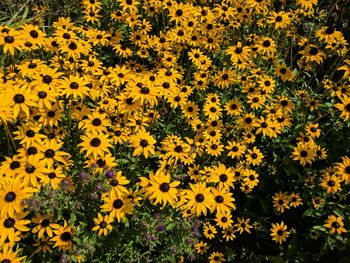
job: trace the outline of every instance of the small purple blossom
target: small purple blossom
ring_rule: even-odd
[[[109,180],[110,179],[114,176],[114,172],[110,170],[108,172],[107,170],[106,176]]]

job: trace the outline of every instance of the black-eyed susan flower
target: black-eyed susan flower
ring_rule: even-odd
[[[221,263],[225,261],[226,261],[224,257],[224,254],[219,252],[212,252],[208,259],[210,263]]]
[[[242,218],[237,217],[237,222],[234,226],[238,229],[235,230],[241,234],[244,232],[251,233],[251,231],[250,229],[254,227],[249,224],[250,220],[250,218],[246,218],[242,217]]]
[[[201,255],[205,254],[209,247],[208,244],[202,241],[199,241],[194,247],[197,253]]]
[[[213,206],[213,197],[211,193],[210,188],[206,186],[206,183],[197,183],[195,184],[190,184],[190,189],[187,189],[183,190],[184,196],[184,198],[186,201],[184,209],[190,209],[199,216],[200,214],[206,215],[208,211],[209,209],[210,211],[212,204]]]
[[[30,86],[24,85],[20,86],[14,85],[15,86],[8,87],[5,91],[5,95],[3,103],[10,106],[12,110],[13,114],[13,117],[16,118],[21,113],[19,112],[24,112],[26,117],[29,118],[30,116],[30,108],[34,106],[36,106],[35,98],[29,87]]]
[[[242,157],[244,154],[246,150],[246,146],[245,144],[241,142],[229,141],[227,146],[225,148],[229,150],[228,155],[230,157],[233,159],[236,158],[238,159]]]
[[[228,227],[228,228],[223,230],[222,233],[223,237],[227,242],[230,241],[234,240],[236,238],[235,231],[233,227]]]
[[[234,176],[234,172],[232,168],[233,167],[227,167],[222,163],[218,163],[218,165],[214,166],[209,179],[208,178],[208,182],[212,182],[216,183],[219,187],[221,189],[223,188],[229,190],[229,189],[234,187],[234,181],[235,183],[236,179]]]
[[[5,53],[9,53],[13,56],[15,54],[15,50],[21,51],[24,47],[24,40],[23,36],[20,31],[18,31],[12,28],[5,28],[1,30],[0,37],[0,44],[3,48],[3,52]]]
[[[0,222],[0,232],[1,230],[0,243],[4,244],[7,239],[7,243],[14,244],[14,242],[18,242],[21,238],[19,236],[22,232],[26,232],[30,231],[30,228],[26,225],[30,224],[30,220],[25,219],[25,218],[28,214],[28,212],[23,212],[21,211],[20,213],[16,213],[13,217],[9,216],[7,216],[1,217]]]
[[[218,226],[222,228],[222,229],[226,229],[232,226],[233,223],[232,216],[229,212],[224,212],[226,213],[216,213],[216,219],[215,217],[216,225]]]
[[[290,233],[291,232],[287,231],[287,225],[285,225],[283,221],[280,223],[275,223],[277,224],[272,223],[272,228],[270,229],[271,233],[272,240],[276,242],[277,243],[282,244],[282,242],[287,241],[285,240],[289,237]]]
[[[264,157],[260,150],[255,146],[254,145],[253,149],[248,149],[246,155],[245,155],[247,163],[253,166],[257,166],[257,165],[261,164]]]
[[[257,186],[259,182],[259,174],[255,171],[251,169],[245,169],[243,173],[243,181],[249,188],[253,188]]]
[[[211,191],[213,199],[213,203],[211,207],[211,212],[215,211],[220,214],[224,213],[228,213],[232,210],[236,210],[236,205],[234,204],[235,200],[232,196],[232,193],[231,193],[224,188],[215,187],[211,187]]]
[[[151,155],[155,154],[155,149],[154,145],[156,141],[152,135],[148,132],[142,129],[137,132],[137,134],[131,135],[130,140],[131,144],[134,149],[133,156],[139,156],[142,154],[146,158],[150,157]]]
[[[21,250],[22,249],[15,249],[15,251],[13,251],[13,247],[9,244],[4,244],[3,248],[2,246],[2,251],[0,254],[0,258],[1,262],[19,263],[24,261],[25,259],[26,261],[26,256],[20,256]]]
[[[341,102],[342,103],[338,103],[334,105],[335,107],[341,111],[340,117],[343,118],[346,122],[350,117],[350,96],[344,95],[340,98]]]
[[[321,64],[325,58],[326,54],[315,45],[310,44],[310,45],[306,47],[301,51],[299,51],[299,54],[303,55],[302,59],[305,60],[306,63],[312,62],[316,62],[317,64]]]
[[[77,75],[72,75],[67,78],[63,79],[62,82],[60,89],[60,94],[67,97],[67,98],[71,96],[75,99],[78,98],[83,98],[83,97],[88,95],[88,90],[87,86],[88,82],[81,77]]]
[[[93,155],[96,159],[98,156],[104,156],[107,151],[108,153],[108,148],[111,147],[110,141],[108,135],[107,135],[94,131],[91,132],[86,134],[81,137],[82,141],[78,146],[82,147],[80,151],[85,153],[86,151],[85,156]]]
[[[34,191],[24,182],[18,177],[13,179],[5,180],[0,184],[0,200],[1,212],[0,214],[2,218],[7,215],[13,217],[17,213],[21,212],[23,208],[22,201],[26,198],[30,197]]]
[[[325,175],[320,184],[320,185],[323,189],[327,191],[327,193],[332,194],[337,192],[341,190],[340,179],[335,175]]]
[[[163,209],[168,202],[173,208],[177,199],[177,186],[181,183],[178,181],[170,181],[170,173],[167,171],[163,171],[159,169],[154,174],[151,170],[149,177],[149,186],[145,190],[149,196],[148,198],[153,201],[154,206],[159,203],[163,205]]]
[[[43,238],[44,234],[51,238],[53,237],[53,229],[57,229],[59,226],[59,225],[53,222],[51,214],[42,215],[40,214],[35,214],[37,215],[31,219],[33,220],[31,220],[36,226],[32,228],[32,233],[37,234],[39,238],[39,239]]]
[[[103,197],[102,198],[104,202],[105,203],[101,206],[102,212],[108,212],[110,217],[110,218],[117,219],[118,222],[124,222],[126,217],[126,215],[131,214],[133,210],[133,205],[131,201],[131,200],[126,193],[121,193],[112,189],[108,194]]]
[[[207,239],[211,239],[215,238],[216,233],[217,235],[217,231],[215,227],[216,226],[214,226],[209,223],[208,223],[204,225],[203,230],[203,234]]]
[[[328,228],[329,230],[329,234],[339,234],[346,233],[347,231],[344,227],[343,217],[332,215],[328,215],[328,217],[325,221],[324,227]]]
[[[294,193],[294,192],[289,195],[289,206],[292,207],[296,208],[297,207],[304,204],[303,203],[303,202],[301,197],[299,193]]]
[[[104,235],[105,237],[108,233],[108,232],[112,230],[113,228],[111,224],[112,223],[114,219],[108,215],[104,215],[104,216],[100,213],[98,213],[98,217],[93,219],[95,224],[95,225],[92,229],[92,231],[97,231],[97,232],[99,236]]]
[[[58,225],[57,223],[55,230],[53,230],[54,236],[50,240],[54,243],[53,247],[55,248],[56,247],[60,250],[66,251],[71,249],[73,245],[73,240],[76,233],[75,229],[65,221],[64,220],[64,225]]]
[[[299,161],[301,165],[305,166],[306,164],[310,164],[314,161],[316,156],[315,153],[315,147],[313,143],[307,143],[299,142],[295,148],[294,146],[294,149],[292,153],[293,160],[297,160]]]
[[[288,192],[284,192],[280,191],[280,192],[274,194],[273,199],[273,205],[277,212],[282,213],[286,210],[284,209],[289,209],[289,199]]]

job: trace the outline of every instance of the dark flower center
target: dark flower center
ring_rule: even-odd
[[[94,138],[90,141],[90,145],[93,147],[97,147],[100,146],[101,142],[102,141],[98,138]]]
[[[226,182],[228,180],[228,176],[225,174],[221,174],[219,177],[221,182]]]
[[[26,167],[26,172],[30,174],[35,172],[36,168],[34,166],[30,165],[31,166]]]
[[[41,225],[42,227],[46,227],[49,226],[50,222],[49,219],[45,219],[41,221]]]
[[[55,112],[53,111],[49,111],[48,114],[49,117],[52,118],[55,116]]]
[[[43,99],[47,97],[47,92],[43,91],[39,91],[41,92],[37,92],[39,93],[37,94],[40,99]]]
[[[12,192],[8,192],[5,197],[5,200],[8,202],[12,202],[16,199],[16,195],[15,193],[11,191]]]
[[[337,222],[333,222],[331,225],[332,227],[336,229],[340,227],[340,224]]]
[[[71,240],[72,238],[72,234],[69,232],[65,232],[61,234],[60,239],[65,242],[67,242]]]
[[[200,203],[204,201],[204,199],[205,199],[203,194],[197,194],[195,197],[196,202],[199,202]]]
[[[119,182],[117,181],[119,180],[113,179],[110,180],[110,185],[114,187],[117,186],[118,186]]]
[[[148,141],[144,139],[143,138],[140,142],[141,147],[143,147],[143,148],[148,146]]]
[[[318,54],[318,48],[314,47],[313,46],[310,50],[310,54],[313,55],[313,56]]]
[[[215,197],[215,201],[218,203],[223,203],[224,199],[222,196],[219,195]]]
[[[7,228],[12,228],[15,224],[16,220],[15,222],[15,219],[11,218],[7,218],[4,222],[4,226]]]
[[[176,11],[176,15],[178,16],[182,16],[183,12],[183,11],[179,9],[179,10]]]
[[[251,117],[247,117],[245,120],[246,123],[248,124],[252,123],[252,118]]]
[[[75,50],[77,49],[77,44],[73,42],[71,42],[68,47],[70,48],[68,49]]]
[[[243,49],[239,47],[240,48],[236,48],[235,53],[237,54],[241,54],[243,51]]]
[[[31,69],[33,69],[37,67],[37,64],[32,62],[28,64],[28,68]]]
[[[175,147],[175,152],[179,153],[182,152],[183,149],[182,146],[179,145]]]
[[[333,34],[335,30],[334,27],[329,27],[325,30],[326,34],[332,35],[330,34]]]
[[[70,34],[66,32],[66,33],[63,34],[63,38],[67,40],[71,38]]]
[[[300,152],[301,156],[305,158],[305,157],[309,156],[308,155],[307,151],[304,150]]]
[[[100,126],[102,123],[101,119],[97,118],[94,118],[92,122],[92,125],[95,126]]]
[[[5,43],[10,44],[12,44],[14,42],[14,38],[11,36],[8,36],[4,37],[4,39]]]
[[[98,159],[96,162],[98,166],[99,168],[100,166],[100,168],[105,166],[106,165],[106,161],[102,159]]]
[[[263,43],[263,46],[267,48],[268,47],[270,46],[271,42],[269,40],[265,40]]]
[[[104,228],[103,229],[107,227],[107,223],[104,221],[103,221],[99,224],[100,228]]]
[[[56,178],[56,174],[53,172],[52,172],[48,174],[48,176],[51,180],[52,179]]]
[[[35,30],[31,30],[30,32],[30,36],[33,38],[37,38],[39,35],[37,31]]]
[[[288,71],[284,68],[281,68],[280,71],[281,74],[284,74]]]
[[[16,94],[13,98],[14,102],[18,104],[23,103],[24,103],[25,99],[25,97],[21,94]]]
[[[277,233],[278,236],[283,236],[283,230],[278,230]]]
[[[164,193],[169,191],[170,187],[170,185],[169,184],[164,182],[165,183],[160,184],[159,188],[163,193],[164,191]]]
[[[53,158],[55,155],[55,151],[51,149],[47,149],[49,150],[46,150],[44,154],[46,158]]]
[[[350,166],[347,166],[345,169],[346,173],[349,174],[350,174]]]
[[[332,187],[335,186],[335,181],[334,180],[330,180],[327,182],[328,186]]]
[[[73,89],[78,89],[79,88],[79,84],[77,82],[74,82],[70,83],[70,88]]]
[[[163,88],[165,89],[169,89],[170,88],[170,84],[168,82],[164,82],[162,85]]]
[[[38,151],[36,147],[32,146],[27,149],[27,153],[30,155],[33,155],[37,153]]]
[[[141,93],[144,94],[149,94],[150,93],[150,89],[147,87],[142,87],[141,89]]]
[[[44,75],[42,79],[43,82],[47,84],[50,84],[52,81],[53,80],[51,76],[47,75]]]
[[[10,167],[13,171],[14,170],[20,167],[20,162],[18,161],[13,161],[12,163],[11,161]]]
[[[347,112],[350,112],[350,103],[348,104],[344,107]]]
[[[123,201],[121,199],[117,199],[113,202],[113,206],[115,209],[119,209],[123,207]]]
[[[26,132],[26,136],[30,138],[34,137],[35,136],[35,132],[32,130],[27,130]]]
[[[282,21],[282,17],[281,16],[277,16],[276,18],[276,22],[281,22]]]

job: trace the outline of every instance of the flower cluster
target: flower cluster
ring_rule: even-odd
[[[327,23],[327,10],[317,8],[318,0],[276,1],[256,0],[192,1],[82,0],[79,20],[61,17],[50,25],[45,25],[45,13],[38,7],[30,11],[38,18],[36,24],[0,25],[1,78],[0,89],[0,233],[0,262],[38,261],[83,262],[113,261],[117,258],[126,262],[169,262],[208,261],[213,263],[238,260],[257,262],[284,257],[286,261],[300,261],[306,257],[321,257],[340,247],[347,247],[350,210],[347,206],[350,177],[349,129],[350,109],[350,63],[347,40],[341,31]],[[318,251],[309,246],[317,238]]]

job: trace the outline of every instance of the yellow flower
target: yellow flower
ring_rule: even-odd
[[[276,242],[277,243],[282,244],[282,242],[287,241],[285,240],[289,237],[290,233],[291,232],[287,231],[287,225],[285,225],[283,221],[281,223],[273,224],[272,223],[272,228],[270,229],[271,233],[272,240]]]
[[[330,214],[325,222],[324,227],[329,228],[329,233],[331,234],[335,234],[333,233],[339,234],[346,233],[347,231],[344,227],[344,225],[343,218],[339,216],[331,215]]]
[[[163,203],[163,209],[168,202],[173,208],[177,199],[177,191],[176,187],[181,183],[178,181],[174,181],[170,182],[170,173],[166,170],[164,171],[159,169],[155,174],[151,170],[149,177],[150,177],[149,182],[149,186],[147,186],[145,190],[148,195],[148,198],[153,201],[154,206],[159,203]]]
[[[101,213],[98,213],[98,218],[94,218],[93,220],[94,220],[96,226],[92,228],[92,231],[98,231],[98,236],[102,235],[106,236],[109,230],[110,232],[112,229],[111,223],[113,222],[113,218],[108,215],[103,216]]]
[[[155,149],[154,145],[156,141],[152,135],[148,132],[142,129],[137,132],[137,134],[133,135],[130,136],[130,140],[131,144],[134,148],[133,156],[140,156],[142,153],[146,159],[152,155],[155,154]]]

